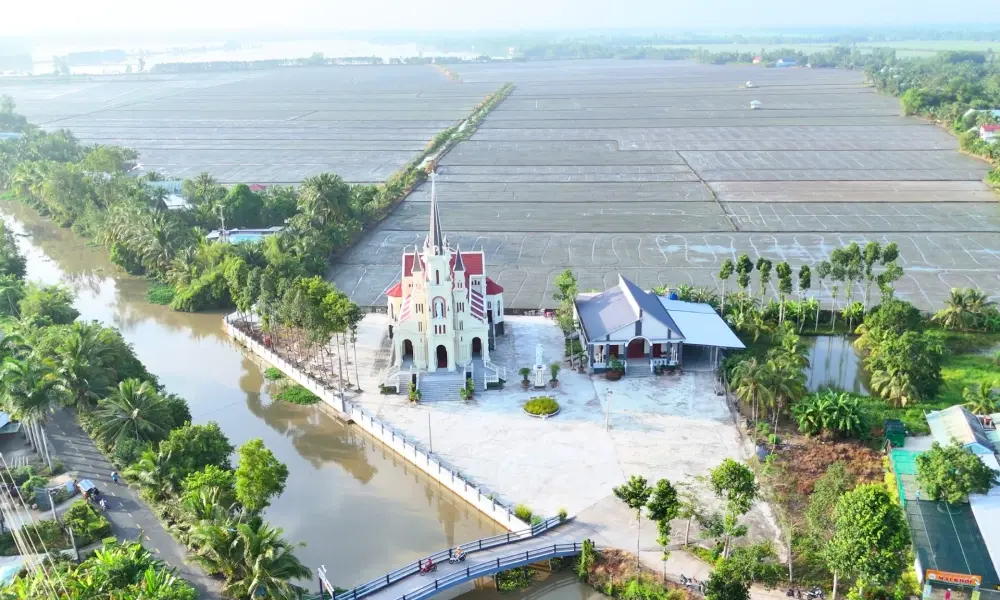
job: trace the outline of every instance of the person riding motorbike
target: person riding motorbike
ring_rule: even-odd
[[[432,559],[428,558],[426,562],[423,565],[420,570],[421,573],[427,573],[432,571],[436,569],[436,565],[433,563]]]
[[[452,552],[452,556],[450,558],[450,562],[454,563],[455,562],[459,562],[464,560],[466,556],[466,552],[462,548],[458,547]]]

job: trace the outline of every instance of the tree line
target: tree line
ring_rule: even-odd
[[[282,531],[263,520],[262,512],[284,489],[289,470],[256,438],[235,449],[239,459],[235,470],[229,461],[234,448],[215,422],[194,426],[186,401],[166,391],[145,368],[117,330],[94,322],[78,322],[69,290],[51,285],[33,301],[27,293],[18,304],[18,311],[4,313],[0,325],[0,407],[25,426],[34,445],[47,456],[47,441],[42,432],[50,414],[62,407],[73,407],[81,426],[119,469],[135,484],[171,530],[190,549],[192,558],[223,579],[226,592],[237,599],[265,596],[290,597],[302,591],[293,582],[311,574],[293,554],[295,545],[282,538]],[[9,232],[0,229],[0,280],[4,281],[3,296],[10,299],[13,288],[23,284],[24,263]],[[131,566],[133,576],[148,572],[163,580],[159,592],[148,591],[124,598],[185,598],[187,587],[175,582],[176,574],[144,559]],[[107,585],[100,578],[72,580],[92,574],[90,562],[63,570],[74,587],[90,591],[92,585]],[[128,546],[106,552],[117,560],[143,553],[141,549]],[[40,584],[35,575],[26,574],[17,585],[27,590]],[[122,579],[120,589],[143,581]]]

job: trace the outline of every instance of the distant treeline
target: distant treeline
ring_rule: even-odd
[[[69,66],[83,66],[119,62],[126,60],[127,54],[125,50],[119,49],[110,49],[106,50],[77,52],[72,52],[67,55],[65,59]]]
[[[387,61],[378,56],[327,57],[320,53],[314,53],[311,57],[290,59],[273,59],[246,61],[173,62],[155,64],[151,72],[168,73],[211,72],[228,71],[260,70],[293,67],[318,66],[408,64],[453,64],[488,61],[489,57],[484,56],[470,61],[455,57],[436,56],[399,58],[392,58]]]
[[[33,61],[30,54],[19,54],[17,55],[12,55],[0,56],[0,71],[7,71],[30,72],[33,68]]]
[[[474,34],[464,35],[406,33],[381,35],[368,39],[374,43],[395,43],[402,42],[423,44],[444,52],[466,52],[474,48],[476,52],[492,56],[507,56],[510,48],[530,60],[539,55],[548,55],[554,58],[613,58],[615,49],[620,53],[626,48],[636,49],[666,45],[682,45],[694,48],[701,45],[735,44],[786,45],[817,44],[834,44],[848,46],[860,43],[877,43],[903,41],[1000,41],[1000,29],[954,29],[942,30],[913,28],[909,29],[848,29],[793,33],[705,34],[682,33],[646,34],[625,33],[609,34],[551,32]],[[568,55],[567,48],[579,48],[577,55]]]

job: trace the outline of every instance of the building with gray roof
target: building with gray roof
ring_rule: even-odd
[[[719,349],[744,349],[744,345],[715,310],[710,305],[680,301],[658,296],[642,289],[620,274],[618,284],[604,292],[580,294],[575,298],[575,317],[579,327],[580,340],[585,349],[590,373],[606,371],[614,360],[623,361],[627,373],[647,373],[659,366],[681,366],[684,345],[708,348],[712,357],[717,358]]]

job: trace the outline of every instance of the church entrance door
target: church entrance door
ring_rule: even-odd
[[[445,369],[448,367],[448,363],[447,350],[444,345],[439,345],[436,350],[437,362],[437,368],[441,369]]]
[[[482,342],[479,337],[475,337],[472,341],[471,348],[472,358],[482,358]]]

